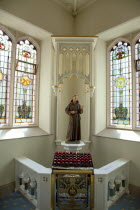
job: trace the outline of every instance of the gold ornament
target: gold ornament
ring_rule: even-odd
[[[31,81],[27,76],[23,76],[20,80],[21,84],[25,86],[28,86],[29,85]]]

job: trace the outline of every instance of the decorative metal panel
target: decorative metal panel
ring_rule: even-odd
[[[82,207],[82,209],[86,209],[89,205],[89,194],[88,190],[89,190],[90,177],[87,175],[77,175],[68,174],[64,175],[57,175],[56,178],[56,207],[57,205],[59,209],[79,209],[79,207]]]

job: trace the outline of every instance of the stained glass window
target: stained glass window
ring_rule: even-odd
[[[140,39],[138,39],[135,45],[135,53],[136,67],[136,71],[137,69],[136,74],[136,126],[139,127],[140,127]]]
[[[122,41],[120,41],[111,49],[110,54],[110,125],[115,126],[127,127],[131,127],[132,125],[132,82],[131,61],[131,48],[130,44]]]
[[[14,87],[14,124],[19,125],[24,125],[35,124],[35,107],[36,77],[36,72],[37,56],[37,52],[36,48],[30,41],[26,40],[22,40],[17,43],[16,58],[15,82]]]
[[[9,123],[9,106],[10,88],[11,68],[11,57],[12,45],[12,41],[10,38],[4,31],[0,30],[0,125],[8,125]]]

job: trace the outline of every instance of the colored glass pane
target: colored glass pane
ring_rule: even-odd
[[[10,87],[11,69],[11,56],[12,46],[12,42],[10,38],[4,31],[0,30],[0,125],[8,125],[9,123],[9,105]]]
[[[20,80],[22,85],[27,86],[30,84],[31,80],[30,81],[29,77],[25,76],[22,76]]]
[[[123,42],[119,42],[111,49],[110,54],[110,125],[115,126],[127,127],[131,127],[132,125],[132,83],[131,62],[131,48],[129,44],[130,43]]]
[[[35,103],[36,83],[36,65],[37,51],[35,47],[30,41],[26,40],[23,40],[17,43],[17,45],[16,58],[17,62],[15,74],[14,98],[14,124],[19,125],[35,124]]]
[[[136,126],[139,127],[140,127],[140,72],[138,72],[140,71],[136,72]],[[140,60],[140,39],[138,39],[135,45],[135,60]]]
[[[3,73],[1,71],[0,73],[0,81],[3,81],[4,77]]]
[[[113,52],[113,60],[120,60],[127,57],[128,55],[128,51],[127,47],[122,44],[121,44],[117,46]]]
[[[127,79],[121,76],[117,77],[115,80],[115,84],[117,88],[124,88],[127,84]]]

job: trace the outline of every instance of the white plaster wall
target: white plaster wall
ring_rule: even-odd
[[[52,163],[52,159],[54,152],[55,146],[53,141],[54,137],[52,136],[42,136],[38,137],[33,137],[27,138],[15,139],[0,141],[0,186],[5,185],[14,181],[15,177],[14,178],[15,172],[14,158],[17,157],[21,156],[25,156],[45,166],[46,167],[51,167]]]
[[[127,21],[140,15],[140,10],[139,12],[140,5],[140,1],[138,0],[116,0],[118,1],[112,0],[104,0],[106,1],[101,0],[97,0],[96,2],[91,5],[85,10],[80,13],[79,14],[76,18],[75,21],[75,31],[76,35],[86,35],[90,36],[91,35],[96,35],[96,34],[106,30],[122,23]]]
[[[71,14],[66,11],[61,7],[50,0],[31,0],[27,1],[15,0],[3,0],[1,1],[0,2],[0,9],[4,10],[14,15],[27,21],[56,35],[72,35],[73,33],[73,18]]]
[[[39,127],[41,128],[48,133],[54,133],[55,121],[54,114],[55,116],[55,101],[54,96],[52,90],[53,80],[53,50],[52,46],[51,37],[49,37],[47,38],[41,42],[41,56],[40,75],[40,82],[39,101]]]
[[[93,68],[94,74],[93,73],[94,78],[95,86],[96,87],[94,95],[91,102],[91,125],[91,134],[95,134],[99,132],[105,128],[106,126],[106,42],[103,40],[99,38],[96,45],[94,53],[94,70]]]
[[[124,140],[109,138],[99,137],[95,137],[95,135],[92,139],[92,143],[90,148],[94,158],[95,167],[98,168],[119,158],[123,158],[131,160],[130,167],[130,184],[140,187],[140,144],[139,142],[135,142]]]

